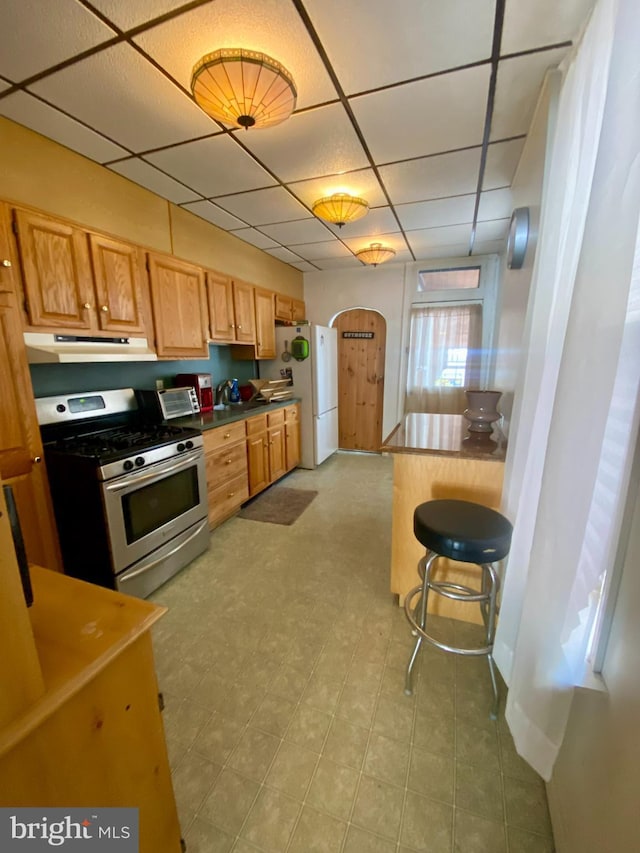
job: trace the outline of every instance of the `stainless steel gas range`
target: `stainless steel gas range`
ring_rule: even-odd
[[[131,388],[35,399],[40,425],[65,571],[69,575],[145,598],[209,546],[206,479],[202,436],[199,430],[145,421],[137,406],[135,392]]]

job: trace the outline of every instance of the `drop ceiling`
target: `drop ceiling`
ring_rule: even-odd
[[[354,253],[376,240],[396,250],[396,262],[483,254],[502,250],[512,208],[511,185],[546,71],[562,62],[585,23],[595,0],[193,0],[186,3],[169,0],[4,0],[0,6],[0,114],[78,152],[304,272],[361,266]],[[296,111],[285,123],[263,130],[232,129],[206,116],[195,104],[188,89],[192,67],[201,56],[222,47],[244,47],[272,55],[292,73],[298,92]],[[313,201],[336,192],[347,192],[366,198],[371,208],[367,216],[340,229],[312,216]]]

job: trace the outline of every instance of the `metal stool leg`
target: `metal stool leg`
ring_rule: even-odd
[[[423,579],[422,595],[414,610],[414,619],[418,609],[420,607],[420,619],[418,623],[423,631],[426,624],[426,620],[431,567],[438,555],[434,552],[427,550],[426,554],[420,561],[418,570]],[[416,642],[407,668],[404,691],[405,695],[409,696],[413,695],[412,680],[413,668],[423,641],[422,635],[417,635]],[[412,630],[413,635],[418,633]]]
[[[482,611],[486,629],[486,645],[489,650],[487,657],[494,698],[489,716],[493,720],[497,719],[499,704],[499,694],[495,664],[492,653],[495,634],[495,624],[497,612],[497,601],[500,583],[499,577],[494,567],[490,564],[484,564],[482,568],[482,583],[483,591],[488,592],[489,596],[488,603],[483,601]]]

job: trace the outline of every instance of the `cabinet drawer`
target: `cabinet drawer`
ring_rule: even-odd
[[[272,412],[267,413],[268,423],[268,427],[271,428],[283,425],[285,418],[285,409],[279,409],[279,410]]]
[[[299,407],[297,404],[292,406],[288,406],[284,408],[285,416],[285,421],[290,423],[290,422],[299,420]]]
[[[214,490],[209,492],[209,510],[208,515],[210,526],[218,524],[230,516],[249,498],[249,493],[246,473],[233,479]]]
[[[255,435],[259,433],[267,430],[267,414],[263,414],[249,418],[246,422],[246,432],[247,436]]]
[[[207,487],[209,491],[220,486],[241,474],[245,476],[247,471],[246,448],[245,441],[230,446],[221,448],[205,456]]]
[[[243,420],[213,429],[203,431],[203,438],[205,453],[207,453],[222,447],[236,443],[244,440],[245,436],[245,424]]]

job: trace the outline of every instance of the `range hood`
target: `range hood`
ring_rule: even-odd
[[[157,355],[149,346],[146,338],[131,338],[123,337],[105,338],[59,334],[36,333],[26,332],[24,336],[28,362],[33,364],[56,363],[94,363],[148,361],[157,361]]]

